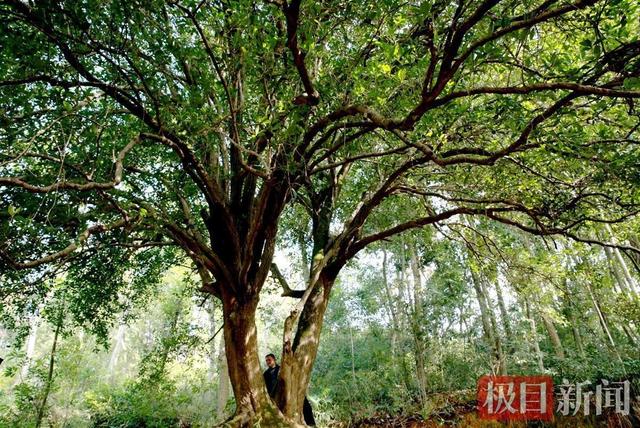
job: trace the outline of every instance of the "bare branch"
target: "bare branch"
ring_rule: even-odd
[[[294,62],[303,84],[306,94],[305,99],[307,104],[312,105],[318,104],[319,100],[319,94],[314,87],[309,73],[305,63],[305,53],[298,47],[298,30],[301,0],[293,0],[287,5],[284,1],[281,6],[286,18],[287,26],[287,45],[293,56]]]
[[[95,225],[88,228],[77,237],[76,240],[60,251],[53,253],[38,259],[22,262],[18,262],[12,259],[4,250],[0,250],[0,259],[4,259],[12,267],[17,270],[21,270],[33,268],[49,263],[60,260],[69,256],[84,245],[90,236],[126,226],[129,223],[123,219],[108,225]]]
[[[291,288],[283,275],[276,264],[277,263],[271,263],[271,272],[275,279],[279,282],[283,289],[283,293],[281,295],[284,297],[288,297],[301,298],[304,294],[305,290],[295,290]]]
[[[123,162],[126,155],[131,149],[141,142],[141,138],[136,138],[125,146],[119,153],[115,161],[115,169],[113,181],[108,182],[96,182],[90,181],[86,183],[78,183],[63,180],[46,186],[41,186],[30,184],[19,178],[13,177],[0,177],[0,185],[23,188],[32,193],[45,193],[63,190],[75,190],[79,191],[102,190],[111,189],[118,185],[122,180]]]

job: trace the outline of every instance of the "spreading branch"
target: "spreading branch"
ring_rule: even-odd
[[[305,290],[296,290],[291,288],[288,283],[286,279],[281,272],[278,267],[276,263],[271,263],[271,272],[274,277],[279,283],[283,289],[282,296],[285,297],[301,298],[304,294]]]

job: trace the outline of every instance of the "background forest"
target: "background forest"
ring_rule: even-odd
[[[636,389],[640,370],[639,260],[615,250],[556,240],[532,238],[508,228],[464,219],[435,231],[405,235],[360,255],[342,276],[329,307],[309,394],[321,426],[390,415],[418,415],[432,421],[455,423],[473,417],[476,380],[485,373],[550,374],[556,383],[624,379],[634,379]],[[26,313],[22,323],[2,329],[3,370],[0,379],[0,425],[10,427],[29,427],[34,425],[124,427],[153,426],[209,426],[226,418],[234,408],[224,356],[219,306],[201,293],[194,293],[193,274],[187,267],[176,266],[156,274],[162,281],[149,286],[141,296],[120,295],[120,310],[79,323],[73,312],[84,302],[75,300],[73,282],[58,281],[56,296]],[[259,310],[259,341],[262,354],[280,352],[281,316],[291,310],[276,279],[270,280]],[[307,251],[303,240],[289,235],[287,250],[275,256],[289,284],[300,283],[305,274],[300,255]],[[609,235],[609,239],[636,239],[634,235],[604,227],[596,232]],[[630,420],[616,420],[617,426],[629,426]]]

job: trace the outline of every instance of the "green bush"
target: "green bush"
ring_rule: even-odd
[[[90,409],[92,426],[98,428],[135,428],[142,427],[154,428],[178,426],[181,422],[175,397],[176,387],[172,382],[162,379],[152,384],[137,382],[126,383],[121,389],[109,390],[87,397],[87,402]]]

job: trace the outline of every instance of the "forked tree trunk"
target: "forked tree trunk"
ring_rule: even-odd
[[[304,427],[302,408],[311,376],[311,371],[317,355],[320,342],[320,334],[329,298],[337,272],[330,274],[321,273],[316,288],[310,295],[304,306],[298,322],[298,327],[292,343],[284,342],[282,353],[282,361],[276,397],[276,401],[286,418]]]
[[[316,358],[320,339],[320,335],[331,289],[335,280],[335,275],[322,275],[319,279],[316,288],[309,297],[300,316],[297,331],[292,344],[285,343],[283,347],[282,359],[276,400],[280,409],[289,418],[299,424],[303,424],[303,415],[302,410],[310,379],[311,371]]]

